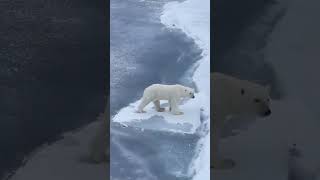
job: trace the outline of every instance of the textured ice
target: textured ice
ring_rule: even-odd
[[[193,39],[197,45],[202,51],[202,57],[195,66],[196,68],[192,77],[199,91],[198,97],[200,100],[199,104],[202,110],[203,126],[200,133],[204,135],[199,141],[196,148],[197,152],[194,156],[192,163],[190,165],[189,173],[194,174],[193,179],[196,180],[203,180],[210,179],[210,74],[210,4],[210,0],[187,0],[182,2],[170,2],[165,5],[163,13],[161,17],[161,22],[166,25],[166,27],[173,30],[177,29],[180,30]]]
[[[199,101],[196,97],[195,99],[189,99],[179,106],[184,114],[182,115],[174,115],[169,112],[168,104],[161,105],[166,108],[166,112],[157,112],[154,108],[153,103],[148,104],[145,108],[146,113],[137,113],[136,110],[140,102],[140,100],[134,103],[132,103],[128,106],[120,110],[112,119],[112,121],[117,122],[128,125],[137,126],[142,128],[158,130],[171,131],[175,131],[187,133],[195,133],[196,129],[200,126],[200,110]]]

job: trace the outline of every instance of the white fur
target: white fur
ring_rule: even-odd
[[[269,87],[265,87],[255,83],[244,80],[242,80],[229,76],[219,73],[212,73],[211,76],[211,83],[213,86],[211,93],[211,101],[213,104],[211,107],[211,112],[213,116],[212,131],[214,139],[213,140],[213,147],[211,153],[211,161],[214,168],[230,168],[234,166],[234,162],[232,160],[222,159],[219,154],[218,148],[221,132],[225,124],[227,117],[232,116],[251,116],[255,117],[264,116],[266,112],[270,110],[269,107]],[[256,101],[257,98],[260,101]]]
[[[161,112],[165,110],[165,109],[160,107],[160,100],[168,100],[168,101],[170,105],[171,112],[176,115],[180,115],[183,114],[179,108],[178,106],[181,99],[182,98],[189,97],[194,97],[194,90],[191,88],[176,84],[176,85],[153,84],[145,89],[141,101],[140,105],[138,107],[138,111],[139,113],[146,112],[142,109],[151,102],[153,102],[155,106],[157,111]]]

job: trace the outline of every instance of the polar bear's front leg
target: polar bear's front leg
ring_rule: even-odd
[[[169,100],[170,108],[171,108],[171,112],[175,115],[181,115],[184,113],[180,111],[178,107],[178,100],[174,98],[173,98]]]
[[[211,128],[213,131],[213,140],[211,156],[211,160],[212,168],[217,169],[230,169],[234,167],[235,166],[235,162],[231,159],[223,159],[220,154],[219,149],[220,151],[219,147],[220,133],[222,126],[221,122],[218,122],[222,119],[214,118],[213,124],[213,128]]]
[[[160,103],[160,101],[158,100],[154,101],[153,102],[157,111],[160,112],[164,112],[165,110],[165,108],[161,108]]]

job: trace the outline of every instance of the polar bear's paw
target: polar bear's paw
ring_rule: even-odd
[[[157,111],[160,112],[164,112],[165,110],[165,108],[158,108]]]
[[[215,163],[214,164],[212,168],[221,170],[225,170],[234,168],[236,164],[234,160],[230,159],[222,159]]]

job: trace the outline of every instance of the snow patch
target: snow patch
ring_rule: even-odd
[[[88,159],[88,151],[89,145],[93,137],[96,133],[101,127],[100,121],[89,124],[89,125],[84,128],[78,131],[65,134],[63,139],[60,140],[51,145],[46,145],[38,148],[38,150],[34,151],[32,156],[27,158],[26,164],[18,169],[15,173],[9,180],[43,179],[47,180],[68,179],[86,180],[91,179],[104,179],[109,176],[108,171],[109,165],[108,163],[96,164],[86,162],[86,159]]]
[[[183,2],[170,2],[165,5],[161,18],[161,22],[168,28],[173,30],[178,29],[184,32],[188,36],[192,38],[202,51],[202,59],[198,61],[196,70],[193,75],[193,81],[195,82],[199,92],[198,98],[200,102],[200,107],[207,118],[204,123],[207,123],[208,132],[199,140],[198,147],[199,153],[195,155],[194,160],[191,164],[190,169],[190,174],[195,174],[193,178],[194,180],[198,180],[210,179],[210,108],[210,0],[187,0]]]

